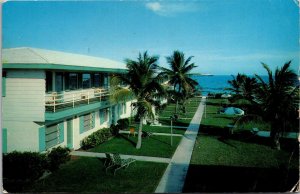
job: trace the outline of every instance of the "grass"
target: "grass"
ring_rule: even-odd
[[[158,163],[136,161],[127,168],[118,170],[115,176],[110,173],[106,174],[104,170],[103,162],[96,158],[81,157],[76,160],[71,161],[63,166],[57,171],[50,175],[46,178],[37,182],[30,187],[24,190],[24,192],[76,192],[74,193],[83,192],[110,192],[108,193],[115,192],[115,193],[122,192],[127,192],[131,193],[140,192],[146,193],[149,192],[154,192],[168,164]]]
[[[191,159],[191,164],[204,165],[220,165],[224,166],[247,167],[274,168],[277,168],[285,164],[290,155],[288,151],[271,149],[270,146],[266,145],[268,143],[259,144],[254,142],[256,139],[256,142],[264,142],[266,138],[262,138],[251,136],[247,138],[241,139],[242,137],[236,140],[234,139],[226,139],[214,136],[209,136],[202,134],[200,134],[194,146],[194,152]],[[291,168],[297,168],[298,161],[293,159]],[[294,158],[298,158],[296,154]]]
[[[173,122],[173,126],[179,126],[188,127],[192,119],[178,119],[178,120]],[[159,122],[163,125],[170,125],[170,119],[168,118],[159,118]]]
[[[173,137],[173,146],[170,145],[171,137],[169,136],[155,136],[153,135],[148,138],[143,138],[142,141],[142,146],[140,149],[136,149],[135,147],[137,140],[137,136],[134,137],[132,136],[127,137],[127,135],[122,135],[122,134],[118,137],[116,137],[96,147],[89,150],[87,151],[94,152],[98,152],[105,153],[103,152],[116,153],[130,155],[149,156],[156,157],[171,158],[177,147],[181,139],[181,137]]]
[[[154,126],[144,125],[143,127],[143,131],[158,133],[171,133],[171,130],[170,132],[171,128],[169,127],[164,127]],[[173,133],[176,134],[184,134],[186,130],[186,128],[173,128]]]
[[[243,131],[229,136],[227,125],[234,123],[237,117],[217,114],[216,112],[223,102],[222,100],[209,99],[207,103],[207,119],[203,117],[199,133],[195,143],[191,160],[184,188],[184,192],[286,192],[299,180],[299,161],[298,142],[294,140],[287,140],[282,143],[282,150],[277,150],[271,149],[269,139],[255,136],[247,131]]]

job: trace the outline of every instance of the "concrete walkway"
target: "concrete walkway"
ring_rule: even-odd
[[[143,156],[127,155],[120,155],[121,158],[124,159],[132,158],[140,161],[155,162],[164,163],[168,163],[172,160],[169,158],[151,157],[147,156]],[[72,151],[70,154],[74,156],[94,157],[102,158],[106,158],[105,153],[86,152],[84,152],[86,151]]]
[[[183,188],[190,161],[193,149],[198,132],[202,117],[204,108],[204,104],[207,98],[203,96],[201,102],[190,124],[185,133],[170,162],[158,186],[155,191],[155,193],[181,193]]]

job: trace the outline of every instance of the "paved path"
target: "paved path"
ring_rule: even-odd
[[[121,158],[124,159],[132,158],[141,161],[155,162],[164,163],[168,163],[172,160],[169,158],[151,157],[147,156],[143,156],[127,155],[120,155]],[[85,152],[87,151],[73,151],[72,150],[71,155],[76,156],[94,157],[102,158],[106,158],[105,153]]]
[[[198,132],[203,113],[204,108],[204,104],[207,98],[203,97],[202,96],[202,100],[188,128],[185,133],[170,162],[157,188],[156,189],[155,193],[181,193],[183,188],[190,161],[193,149]]]

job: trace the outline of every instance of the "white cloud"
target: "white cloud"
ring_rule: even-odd
[[[152,3],[147,3],[146,6],[147,8],[155,12],[157,12],[161,11],[161,4],[158,2],[150,2]]]
[[[162,1],[160,2],[150,2],[145,4],[146,8],[150,10],[159,15],[164,16],[173,16],[180,13],[193,12],[194,12],[198,10],[198,6],[197,2],[180,2]]]

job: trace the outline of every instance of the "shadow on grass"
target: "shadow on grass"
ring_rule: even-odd
[[[226,141],[229,140],[233,140],[248,143],[270,146],[271,144],[271,140],[270,138],[262,137],[256,135],[247,130],[236,131],[235,130],[233,134],[230,133],[230,129],[227,127],[219,127],[210,125],[206,125],[202,124],[200,127],[198,136],[202,134],[213,136],[217,136],[219,141],[220,141],[228,145],[230,144]],[[292,151],[299,146],[297,140],[295,139],[283,139],[283,137],[280,141],[282,150],[291,151]]]
[[[171,145],[168,143],[163,141],[152,136],[148,137],[145,138],[150,138],[157,141],[161,143],[163,143],[167,145]]]
[[[227,141],[226,142],[227,138],[221,137],[219,137],[218,140],[225,144],[234,148],[237,149],[237,147],[236,146],[232,144]]]
[[[187,127],[189,125],[190,121],[191,120],[186,120],[186,122],[180,121],[178,120],[173,122],[173,126],[180,126]],[[159,121],[161,124],[166,125],[170,125],[170,119],[162,118],[160,118]]]
[[[199,130],[200,133],[202,133],[214,136],[218,136],[227,137],[229,134],[229,129],[224,127],[215,126],[213,125],[209,125],[201,124]]]
[[[244,167],[222,166],[194,165],[190,165],[188,171],[184,187],[182,192],[285,192],[291,189],[296,183],[299,179],[298,169],[289,170],[288,172],[283,168],[260,168]]]
[[[122,138],[129,142],[135,147],[136,146],[136,142],[135,142],[127,137],[127,136],[123,134],[119,134],[117,137],[118,138]]]

